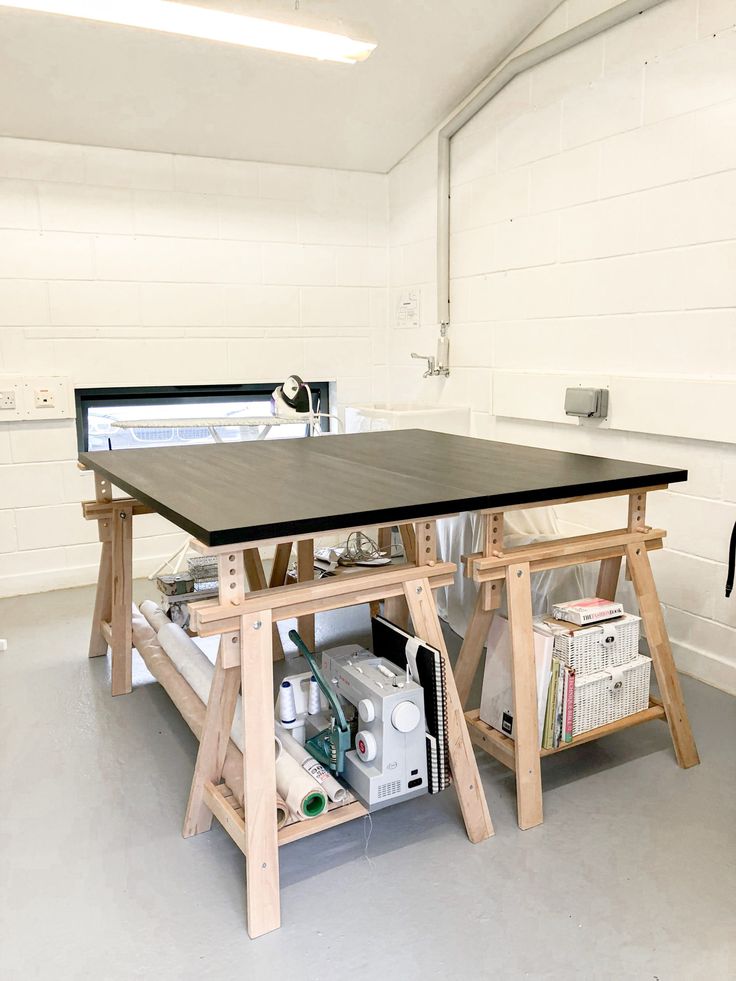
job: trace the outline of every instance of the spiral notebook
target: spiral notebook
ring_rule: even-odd
[[[420,639],[406,632],[382,616],[372,618],[373,653],[377,656],[385,657],[404,670],[408,664],[412,677],[423,687],[425,711],[429,793],[438,793],[446,788],[450,781],[449,755],[447,731],[447,708],[445,662],[440,652]]]

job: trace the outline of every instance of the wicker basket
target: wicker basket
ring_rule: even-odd
[[[649,703],[649,692],[651,661],[648,657],[638,655],[625,665],[587,675],[576,675],[574,697],[573,737],[646,709]]]
[[[638,655],[638,650],[640,627],[640,617],[628,614],[616,619],[587,627],[574,627],[559,621],[551,624],[548,618],[546,622],[554,634],[554,654],[565,664],[575,670],[577,675],[584,676],[626,664]]]

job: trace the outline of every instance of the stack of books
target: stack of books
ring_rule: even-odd
[[[564,664],[560,659],[553,657],[551,670],[546,695],[546,707],[541,739],[542,749],[557,749],[562,743],[572,741],[573,734],[575,670]]]

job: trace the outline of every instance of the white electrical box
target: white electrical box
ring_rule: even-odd
[[[419,327],[420,323],[420,303],[418,290],[407,290],[399,295],[397,303],[396,318],[396,326],[399,328],[410,328]]]
[[[73,418],[75,414],[70,379],[62,376],[46,376],[30,377],[29,376],[0,376],[0,423],[9,421],[46,419],[50,420]]]

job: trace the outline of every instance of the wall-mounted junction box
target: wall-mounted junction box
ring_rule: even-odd
[[[74,409],[70,379],[59,376],[41,376],[37,377],[17,376],[0,376],[0,423],[7,421],[74,418]]]
[[[608,389],[580,388],[566,388],[564,408],[566,415],[582,418],[606,418],[608,413]]]

